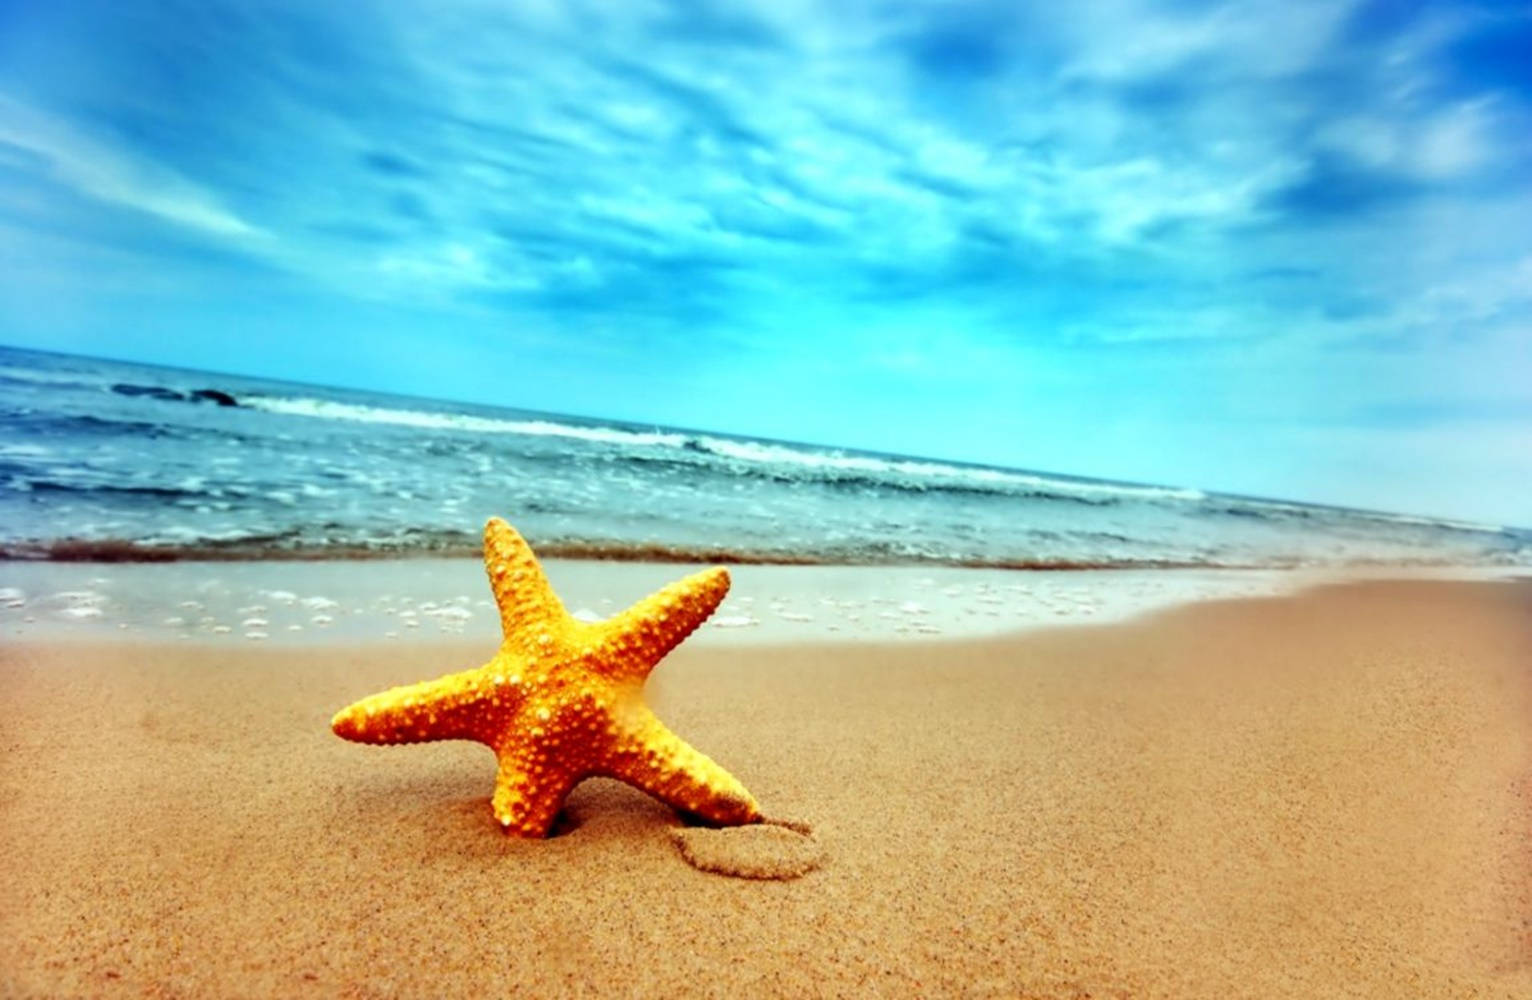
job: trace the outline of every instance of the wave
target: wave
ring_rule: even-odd
[[[512,419],[365,405],[313,397],[243,396],[240,404],[268,412],[294,416],[447,431],[571,439],[628,449],[627,457],[665,461],[696,467],[709,458],[722,459],[731,472],[798,480],[851,481],[908,490],[950,490],[1042,496],[1096,503],[1110,503],[1122,500],[1195,502],[1205,496],[1199,490],[1066,479],[982,466],[869,454],[667,430],[640,431],[612,426],[588,426],[543,418]]]
[[[42,445],[27,443],[14,443],[0,442],[0,459],[12,457],[33,459],[50,457],[56,454],[55,450]]]
[[[113,563],[276,561],[354,561],[411,558],[480,558],[482,541],[475,535],[459,532],[418,532],[412,537],[335,542],[308,539],[292,531],[272,534],[180,541],[113,538],[70,538],[0,543],[0,560]],[[670,544],[593,539],[554,539],[532,543],[541,558],[658,563],[748,565],[934,565],[1013,570],[1065,570],[1219,568],[1256,568],[1245,564],[1148,558],[986,556],[842,549],[816,552],[701,544]]]
[[[62,372],[0,364],[0,381],[8,382],[18,385],[48,386],[60,388],[94,389],[103,387],[105,383],[86,374]]]
[[[205,495],[201,491],[182,487],[104,483],[73,483],[36,478],[23,480],[27,491],[142,496],[160,499],[172,499]]]
[[[684,446],[688,439],[685,434],[658,431],[650,432],[631,431],[609,427],[590,427],[539,419],[514,420],[420,410],[404,410],[304,397],[246,396],[241,401],[243,405],[268,412],[289,415],[426,429],[574,439],[601,443],[641,446]]]
[[[1457,531],[1508,535],[1512,532],[1509,526],[1473,522],[1461,520],[1433,518],[1419,515],[1397,514],[1379,511],[1356,510],[1346,512],[1353,516],[1393,523],[1434,528],[1446,528]]]
[[[703,435],[696,438],[697,447],[717,455],[747,463],[803,468],[818,474],[816,478],[858,478],[868,482],[904,487],[964,490],[1080,499],[1089,502],[1110,502],[1122,499],[1192,501],[1203,499],[1203,492],[1192,489],[1089,482],[975,465],[961,465],[926,459],[891,457],[826,450],[810,450],[783,444],[731,439]]]
[[[944,554],[906,550],[884,551],[872,547],[811,552],[728,546],[674,545],[604,541],[556,540],[535,545],[540,557],[555,558],[666,563],[758,565],[938,565],[972,568],[1045,570],[1207,568],[1216,564],[1165,559],[1080,557],[1036,558],[1017,556],[980,556],[968,554]]]
[[[27,434],[39,437],[56,436],[67,441],[71,436],[121,438],[234,438],[246,440],[244,436],[231,434],[226,431],[134,419],[125,419],[89,414],[29,414],[12,421],[12,426]]]
[[[1214,512],[1243,517],[1274,519],[1316,519],[1344,522],[1371,521],[1437,530],[1443,529],[1474,534],[1510,535],[1513,531],[1508,526],[1360,509],[1241,497],[1207,497],[1208,508]]]

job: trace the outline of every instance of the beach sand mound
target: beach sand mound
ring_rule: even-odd
[[[824,860],[824,853],[807,824],[788,820],[766,820],[758,824],[722,828],[682,827],[671,831],[672,840],[685,860],[698,870],[740,878],[771,880],[789,880],[798,878],[820,867]]]

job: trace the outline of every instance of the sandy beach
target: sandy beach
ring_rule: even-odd
[[[728,879],[689,867],[669,835],[681,823],[669,809],[616,782],[588,780],[570,798],[559,836],[535,843],[501,836],[488,812],[494,757],[474,743],[377,749],[342,742],[327,727],[334,710],[372,691],[483,663],[494,648],[477,635],[413,635],[372,643],[7,637],[1,645],[0,822],[0,991],[9,996],[732,996],[1282,997],[1532,996],[1532,584],[1521,582],[1368,582],[1309,589],[1295,596],[1204,601],[1114,624],[1054,626],[1000,636],[734,642],[703,632],[681,646],[650,678],[649,701],[673,729],[740,777],[771,814],[811,825],[824,864],[795,881]]]

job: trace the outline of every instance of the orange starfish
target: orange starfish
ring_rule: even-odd
[[[332,721],[333,732],[351,741],[386,744],[467,738],[488,745],[500,763],[491,807],[504,830],[528,837],[545,837],[569,791],[586,776],[612,776],[716,825],[759,823],[762,815],[753,797],[732,775],[669,731],[642,702],[642,684],[655,665],[711,615],[731,585],[727,570],[715,567],[673,583],[606,622],[588,624],[573,619],[565,610],[529,546],[507,522],[494,517],[486,524],[484,554],[489,579],[501,616],[504,638],[498,653],[485,666],[370,696],[338,712]]]

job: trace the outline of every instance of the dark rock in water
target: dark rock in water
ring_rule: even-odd
[[[110,388],[112,392],[130,397],[144,396],[167,401],[183,401],[188,397],[176,391],[157,386],[147,386],[128,383],[114,383]]]
[[[167,401],[212,402],[220,406],[234,407],[239,405],[235,397],[224,391],[210,388],[200,389],[185,393],[158,386],[123,383],[116,383],[110,386],[111,391],[121,395],[133,397],[147,397]]]

